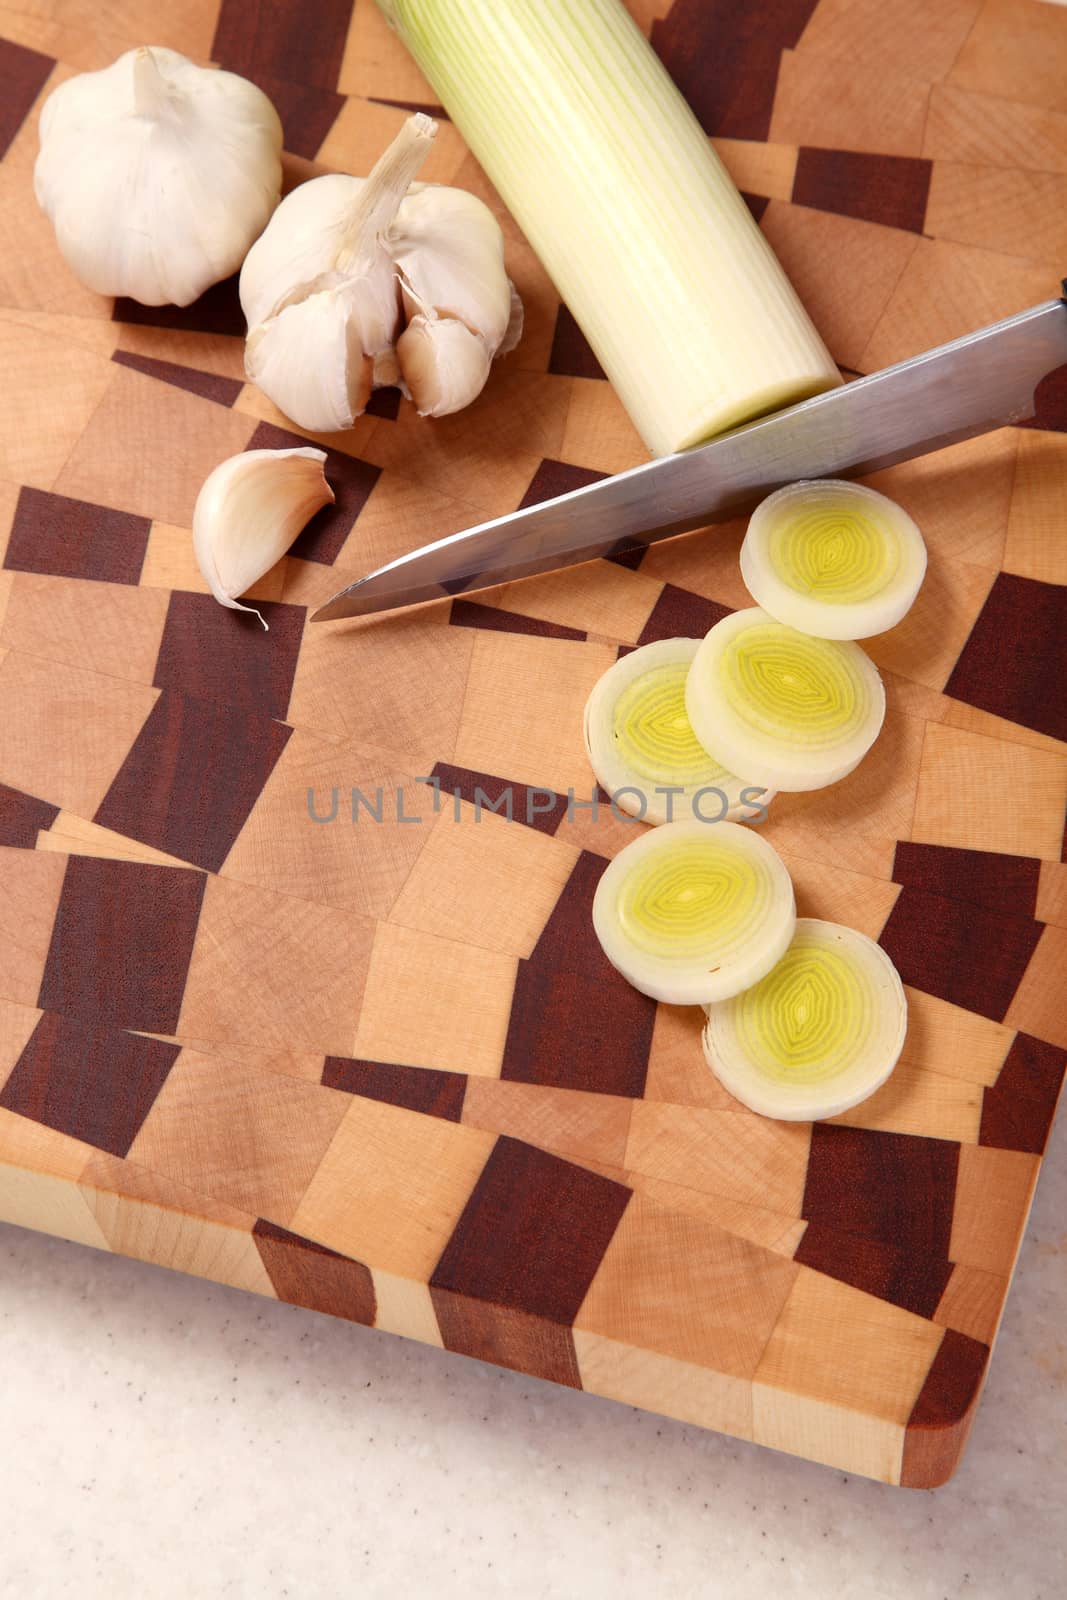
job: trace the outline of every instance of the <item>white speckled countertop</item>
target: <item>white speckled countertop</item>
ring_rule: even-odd
[[[687,1597],[845,1596],[849,1600],[1051,1600],[1064,1594],[1067,1548],[1062,1505],[1067,1497],[1067,1121],[1061,1118],[1044,1172],[982,1407],[963,1464],[950,1484],[932,1493],[893,1489],[311,1313],[0,1225],[0,1370],[3,1374],[0,1581],[2,1600],[202,1597],[448,1596]]]

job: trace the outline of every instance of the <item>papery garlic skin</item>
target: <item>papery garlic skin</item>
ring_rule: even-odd
[[[335,498],[322,470],[327,453],[311,446],[280,450],[253,450],[226,459],[208,475],[196,499],[192,528],[194,549],[198,564],[215,598],[225,607],[257,614],[265,629],[269,626],[257,608],[239,604],[238,597],[255,584],[286,552],[314,513]]]
[[[374,388],[398,384],[424,415],[443,415],[469,404],[483,388],[493,359],[513,348],[521,332],[522,307],[505,270],[502,233],[490,210],[474,195],[448,187],[410,182],[435,137],[436,125],[423,114],[413,115],[366,179],[333,173],[307,182],[286,197],[247,256],[240,278],[241,305],[250,329],[246,346],[246,374],[298,425],[314,432],[344,431],[362,413]]]
[[[54,226],[61,254],[81,281],[100,294],[130,297],[147,305],[188,305],[213,284],[235,272],[276,207],[280,196],[282,127],[272,103],[255,85],[232,73],[201,68],[177,52],[163,47],[143,47],[127,52],[106,69],[82,74],[60,85],[47,99],[40,115],[40,150],[34,172],[35,196]]]

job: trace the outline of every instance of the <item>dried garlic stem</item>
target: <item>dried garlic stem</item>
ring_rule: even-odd
[[[406,121],[393,141],[374,166],[360,191],[348,222],[336,262],[338,271],[347,272],[372,261],[379,239],[393,221],[411,183],[431,148],[436,132],[436,123],[428,116],[418,113]]]

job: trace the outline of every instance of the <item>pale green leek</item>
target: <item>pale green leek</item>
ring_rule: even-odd
[[[726,1089],[751,1110],[783,1120],[812,1120],[836,1115],[866,1099],[887,1080],[901,1054],[907,1026],[907,1005],[901,981],[889,956],[867,936],[837,923],[805,918],[797,919],[794,937],[785,955],[762,980],[735,998],[709,1007],[703,1039],[706,1060]]]
[[[857,643],[810,637],[773,619],[759,607],[733,612],[710,629],[695,656],[686,682],[686,708],[695,734],[702,743],[713,742],[718,756],[734,770],[747,773],[751,781],[784,791],[810,791],[834,783],[854,769],[877,737],[885,715],[885,693],[877,668]]]
[[[378,0],[529,240],[586,335],[650,451],[660,455],[685,448],[752,417],[820,392],[840,382],[837,369],[723,165],[655,53],[618,0]]]
[[[854,640],[880,633],[896,625],[911,607],[925,575],[927,558],[923,538],[913,519],[895,502],[863,485],[839,480],[812,480],[793,483],[765,499],[752,515],[741,551],[741,574],[754,600],[778,621],[820,638]]]
[[[697,741],[685,708],[685,683],[700,640],[677,638],[652,642],[624,655],[605,672],[594,687],[585,708],[584,737],[593,772],[602,788],[612,797],[617,808],[653,825],[693,818],[706,821],[755,819],[774,794],[731,773]]]
[[[639,991],[665,1002],[702,1004],[730,997],[764,977],[786,951],[795,927],[795,905],[791,879],[779,856],[758,834],[740,824],[688,821],[651,829],[622,850],[605,869],[594,896],[593,927],[608,959]]]

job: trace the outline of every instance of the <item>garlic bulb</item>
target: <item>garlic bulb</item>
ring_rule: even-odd
[[[232,73],[201,68],[171,49],[142,47],[125,53],[106,69],[82,74],[60,85],[46,100],[40,119],[40,150],[33,175],[37,200],[54,225],[60,251],[77,276],[90,288],[104,295],[127,295],[147,305],[188,305],[212,285],[236,271],[278,203],[280,193],[282,128],[271,101],[250,82]]]
[[[227,608],[255,613],[267,629],[268,625],[257,608],[239,604],[237,599],[282,557],[313,514],[335,498],[322,469],[326,452],[309,446],[289,449],[248,451],[228,458],[212,471],[201,487],[194,509],[192,535],[197,562],[216,599]]]
[[[433,142],[437,124],[418,113],[407,121],[366,179],[333,173],[310,181],[287,195],[247,257],[240,278],[241,303],[250,329],[246,347],[246,374],[298,425],[316,433],[344,430],[362,413],[374,388],[398,384],[422,414],[438,416],[461,409],[481,392],[493,357],[511,350],[521,334],[522,307],[504,269],[502,235],[494,216],[480,200],[464,190],[410,182]]]

